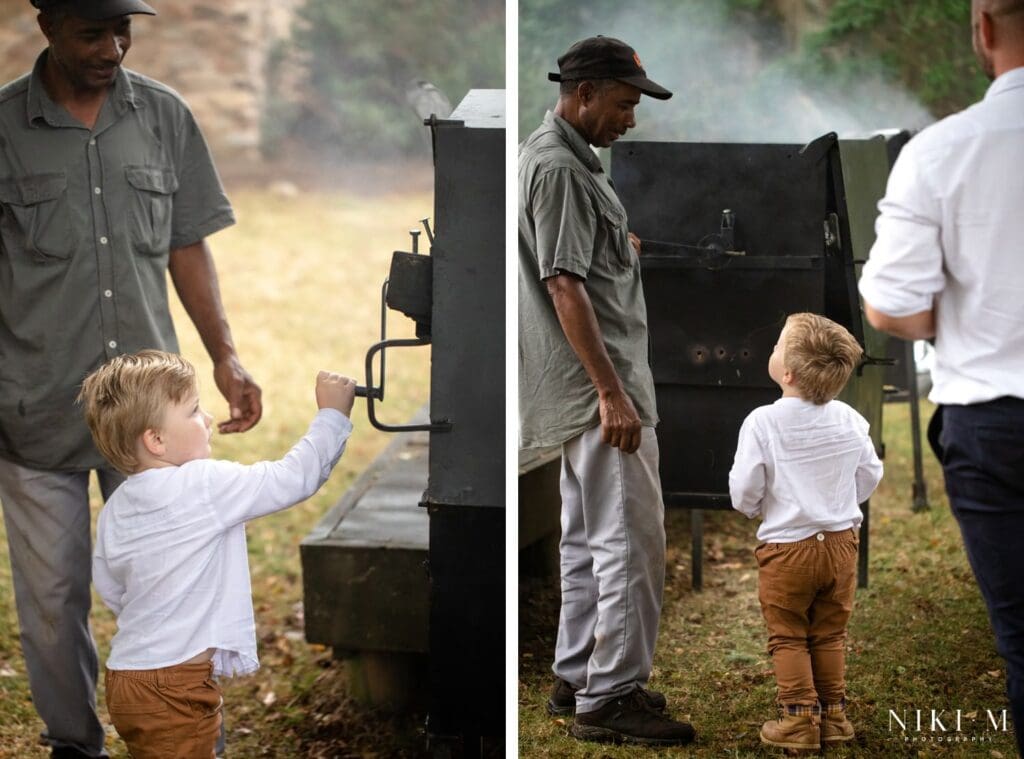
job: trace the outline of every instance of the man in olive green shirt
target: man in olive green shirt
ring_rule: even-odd
[[[558,60],[560,71],[548,77],[561,83],[558,105],[519,149],[519,376],[521,443],[524,447],[562,445],[561,576],[562,603],[553,669],[556,680],[547,709],[553,714],[576,714],[572,735],[585,740],[671,745],[693,741],[693,726],[664,716],[665,696],[645,688],[650,675],[661,610],[665,550],[664,509],[659,482],[654,385],[648,361],[648,334],[636,239],[628,231],[626,214],[590,145],[605,148],[635,125],[634,110],[642,94],[665,100],[672,94],[648,79],[633,48],[618,40],[599,36],[576,43]]]
[[[7,533],[23,648],[35,707],[47,726],[44,735],[56,756],[105,756],[103,730],[95,714],[96,652],[87,623],[90,604],[90,517],[87,488],[90,470],[97,471],[104,498],[122,481],[95,449],[75,399],[83,377],[111,357],[148,348],[179,350],[167,303],[166,271],[213,360],[215,382],[229,402],[232,418],[220,424],[220,432],[243,432],[258,422],[261,412],[260,389],[240,364],[221,303],[215,269],[205,238],[235,221],[204,140],[188,107],[173,90],[120,66],[131,43],[131,15],[156,13],[141,0],[31,0],[48,43],[31,73],[0,89],[0,492]]]

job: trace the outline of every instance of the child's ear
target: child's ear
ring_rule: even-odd
[[[795,385],[795,375],[793,371],[787,369],[784,371],[783,378],[783,383],[791,386]]]
[[[160,457],[164,455],[166,449],[159,430],[151,429],[146,429],[141,437],[142,445],[149,454],[155,457]]]

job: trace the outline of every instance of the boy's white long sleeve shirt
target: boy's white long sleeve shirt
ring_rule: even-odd
[[[869,435],[869,423],[849,405],[835,400],[820,406],[797,397],[783,397],[772,404],[752,410],[741,426],[734,463],[729,476],[729,486],[733,507],[750,518],[763,516],[756,538],[762,542],[796,542],[822,531],[837,531],[859,527],[863,518],[859,505],[868,499],[879,483],[883,470]]]
[[[341,455],[352,429],[351,421],[335,409],[321,409],[304,436],[281,460],[250,465],[211,459],[193,460],[181,466],[150,469],[129,477],[109,498],[99,515],[93,562],[93,582],[103,601],[117,616],[118,629],[112,641],[107,667],[113,670],[145,670],[180,664],[213,647],[214,674],[228,676],[252,672],[258,668],[255,631],[244,522],[287,508],[313,495],[326,480]]]

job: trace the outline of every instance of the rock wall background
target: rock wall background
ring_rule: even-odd
[[[288,37],[295,9],[302,0],[151,0],[159,15],[155,17],[137,16],[133,23],[133,45],[125,61],[128,67],[159,80],[179,91],[188,100],[217,156],[256,159],[259,154],[262,115],[267,95],[267,69],[275,44]],[[0,81],[7,82],[28,71],[46,42],[36,24],[36,13],[27,0],[0,0]]]

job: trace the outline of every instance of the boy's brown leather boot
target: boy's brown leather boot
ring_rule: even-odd
[[[822,743],[838,743],[852,741],[855,736],[853,724],[847,719],[845,701],[837,704],[822,704],[822,718],[821,737]]]
[[[821,750],[821,711],[819,706],[790,706],[782,707],[780,718],[764,722],[759,736],[764,744],[792,750]]]

